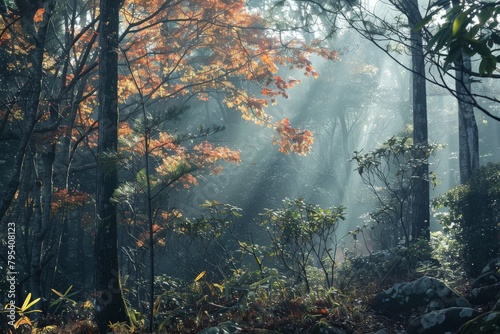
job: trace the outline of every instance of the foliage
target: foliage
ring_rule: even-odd
[[[450,1],[441,0],[436,2],[429,8],[430,12],[422,21],[417,28],[421,28],[436,16],[443,22],[439,27],[439,29],[428,42],[427,48],[438,54],[445,48],[447,52],[444,66],[446,70],[455,62],[460,59],[462,52],[470,56],[478,55],[481,59],[477,75],[482,76],[489,76],[498,71],[496,64],[500,60],[500,56],[497,51],[500,44],[500,32],[498,28],[499,21],[500,7],[497,2],[477,1],[472,2],[464,1],[457,2],[450,8]]]
[[[339,224],[343,217],[343,208],[322,209],[316,205],[308,204],[301,200],[286,200],[285,208],[267,211],[262,216],[274,221],[266,223],[265,227],[279,226],[287,231],[280,232],[282,237],[296,238],[300,242],[309,240],[311,235],[317,239],[311,260],[305,268],[311,291],[307,294],[302,284],[297,285],[296,278],[282,266],[270,269],[271,259],[269,251],[276,253],[274,246],[265,247],[257,245],[251,240],[247,242],[238,240],[231,227],[231,219],[240,218],[240,209],[213,201],[204,203],[205,213],[201,218],[187,220],[179,217],[170,222],[169,228],[179,229],[182,233],[168,240],[167,245],[180,236],[191,236],[191,244],[223,246],[228,249],[218,255],[222,264],[226,260],[230,265],[225,270],[223,266],[211,267],[213,256],[209,254],[212,248],[203,246],[198,250],[194,248],[190,251],[195,253],[207,251],[203,253],[209,261],[197,264],[206,266],[204,270],[196,272],[196,267],[191,268],[192,276],[185,280],[158,274],[155,278],[154,326],[157,333],[231,333],[239,328],[250,331],[301,333],[337,327],[354,332],[362,327],[364,331],[379,326],[366,306],[373,288],[371,284],[349,284],[345,289],[340,286],[339,273],[336,269],[336,279],[329,288],[325,283],[325,274],[315,254],[319,250],[321,230],[328,236],[331,248],[335,248],[333,236],[328,234],[336,229],[331,227]],[[68,316],[55,326],[51,325],[38,329],[36,333],[93,333],[97,330],[90,323],[82,321],[80,316]],[[58,307],[72,314],[90,317],[89,313],[81,310],[83,304],[72,301],[72,287],[63,292],[53,291],[55,295],[51,310]],[[109,326],[115,333],[145,333],[147,325],[146,316],[138,311],[129,309],[132,323],[114,323]],[[221,280],[213,273],[223,268],[226,273]],[[132,289],[129,279],[122,281],[126,292]],[[329,265],[331,261],[326,254],[323,261]],[[423,253],[419,248],[414,254]]]
[[[135,331],[133,327],[131,326],[126,322],[118,322],[114,323],[111,323],[108,325],[109,329],[112,333],[121,334],[130,334],[135,333]]]
[[[331,59],[337,59],[337,53],[318,47],[311,47],[294,38],[284,41],[267,31],[268,25],[257,12],[249,11],[242,0],[230,2],[217,0],[206,2],[195,0],[183,0],[172,4],[163,2],[126,1],[122,10],[125,26],[121,44],[122,54],[129,68],[130,75],[122,75],[119,94],[125,98],[139,92],[144,103],[178,97],[181,101],[195,94],[202,101],[208,101],[214,97],[220,101],[222,106],[241,113],[243,118],[259,124],[271,125],[271,116],[265,113],[265,107],[275,102],[278,97],[287,98],[289,89],[299,82],[294,78],[282,78],[278,73],[279,65],[286,65],[302,70],[305,75],[317,75],[308,57],[310,52],[317,52]],[[243,83],[251,83],[250,89],[241,89]],[[292,140],[300,140],[300,135],[296,135]]]
[[[460,288],[460,285],[466,275],[463,269],[463,259],[461,256],[461,251],[460,244],[455,236],[456,231],[450,231],[446,232],[442,231],[431,232],[431,238],[432,258],[437,262],[430,266],[420,268],[419,271],[424,272],[426,275],[438,278],[444,281],[452,288]]]
[[[340,237],[335,234],[340,221],[344,220],[344,207],[332,207],[325,209],[313,204],[306,203],[303,199],[290,200],[285,198],[282,209],[268,209],[262,216],[261,225],[265,225],[271,242],[271,252],[280,264],[282,268],[296,279],[296,284],[304,282],[306,291],[310,292],[310,286],[307,268],[310,264],[314,263],[322,269],[326,286],[331,287],[333,283],[334,272],[336,264],[337,250]]]
[[[477,276],[488,262],[498,255],[499,250],[498,237],[499,233],[500,207],[498,202],[500,197],[500,163],[489,163],[475,171],[468,183],[456,187],[434,200],[435,208],[448,208],[447,212],[440,212],[438,216],[445,232],[451,233],[458,240],[461,256],[464,262],[466,272],[470,275]]]
[[[117,200],[125,199],[130,190],[141,193],[145,193],[148,179],[146,175],[145,162],[146,156],[152,157],[154,162],[149,171],[149,180],[153,199],[162,192],[180,183],[185,188],[199,184],[195,176],[195,171],[210,170],[214,173],[220,173],[222,169],[218,162],[229,162],[236,163],[240,161],[239,152],[222,146],[218,147],[206,141],[194,142],[197,138],[208,136],[212,131],[202,128],[198,134],[184,135],[172,135],[164,130],[164,124],[168,119],[156,113],[146,113],[146,121],[137,121],[129,128],[125,125],[120,137],[121,149],[121,163],[134,174],[134,179],[123,184],[117,191]],[[194,144],[187,146],[181,145],[183,141],[189,141]],[[213,131],[221,131],[217,129]]]
[[[28,293],[24,301],[22,306],[20,307],[14,305],[15,310],[19,317],[13,324],[14,329],[20,328],[25,325],[32,328],[33,324],[32,323],[27,315],[31,313],[43,312],[38,309],[29,309],[41,300],[41,297],[34,300],[31,300],[32,293]],[[10,313],[11,304],[6,304],[3,313]]]
[[[241,216],[240,209],[231,205],[208,200],[200,206],[203,210],[202,215],[197,218],[178,217],[171,222],[170,226],[166,226],[163,233],[166,239],[166,256],[177,266],[175,275],[184,278],[195,276],[202,271],[207,271],[207,276],[221,278],[229,276],[232,270],[238,268],[241,263],[241,258],[231,252],[238,248],[234,233],[236,220]]]
[[[338,270],[338,285],[341,290],[346,290],[351,287],[355,287],[372,291],[379,288],[388,286],[397,282],[410,280],[425,274],[425,272],[430,267],[434,268],[435,261],[431,259],[432,249],[429,243],[425,240],[420,239],[412,243],[407,247],[401,245],[392,248],[371,252],[366,255],[347,254],[346,260]]]
[[[281,276],[275,282],[260,280],[261,276],[258,272],[239,271],[226,281],[218,284],[210,280],[202,273],[189,282],[184,282],[165,276],[157,277],[155,285],[157,289],[158,297],[156,302],[155,321],[157,321],[159,333],[219,333],[232,332],[234,326],[244,328],[250,332],[254,327],[256,331],[299,333],[305,332],[319,321],[352,326],[361,323],[369,327],[370,316],[365,307],[368,296],[364,291],[352,289],[345,293],[333,288],[329,289],[317,288],[308,295],[300,294],[297,290],[293,293],[278,293],[288,287],[293,288],[292,277]]]
[[[280,137],[274,140],[273,144],[279,144],[280,146],[279,151],[287,154],[291,152],[295,152],[303,155],[307,154],[309,150],[313,143],[313,136],[311,132],[307,130],[301,130],[292,128],[288,119],[285,119],[281,121],[276,123],[275,128],[278,133]]]
[[[414,196],[414,180],[418,178],[415,174],[415,168],[424,164],[429,164],[429,159],[439,147],[435,144],[423,145],[414,145],[412,139],[406,136],[397,137],[393,136],[384,142],[379,148],[365,154],[355,151],[353,159],[356,163],[358,172],[363,182],[375,196],[377,201],[380,206],[377,211],[370,213],[371,217],[378,225],[377,237],[382,248],[388,248],[397,246],[401,241],[408,247],[412,241],[416,240],[419,232],[411,224],[411,202]],[[436,185],[436,176],[433,172],[426,179]]]

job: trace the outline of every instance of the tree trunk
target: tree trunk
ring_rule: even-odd
[[[471,61],[469,56],[463,53],[461,61],[455,63],[457,68],[456,73],[456,88],[458,103],[459,144],[459,159],[460,183],[465,184],[470,178],[473,171],[479,168],[479,156],[478,129],[472,104],[468,103],[470,100],[471,84],[470,77],[466,72],[471,70]]]
[[[106,334],[109,324],[128,321],[128,317],[120,283],[118,260],[117,233],[117,221],[116,206],[112,199],[113,194],[118,185],[117,164],[116,158],[118,137],[117,133],[118,125],[118,99],[117,95],[118,73],[118,33],[120,0],[101,0],[100,9],[99,43],[100,49],[99,76],[99,85],[98,89],[100,104],[98,120],[99,124],[97,181],[96,201],[97,227],[95,246],[95,276],[96,298],[95,317],[101,333]]]
[[[43,145],[41,156],[43,168],[41,178],[36,180],[35,201],[37,201],[35,220],[36,225],[32,245],[32,256],[30,272],[31,290],[33,299],[42,298],[42,303],[38,308],[44,311],[45,306],[41,279],[43,266],[42,262],[43,256],[43,242],[50,228],[51,221],[52,187],[53,167],[55,152],[55,144],[50,144]],[[38,314],[33,315],[36,319]]]
[[[418,5],[417,0],[409,0],[411,5],[407,8],[417,10],[407,13],[410,25],[410,29],[412,68],[413,108],[413,142],[416,147],[428,145],[427,106],[425,72],[425,67],[422,38],[422,32],[414,30],[415,25],[421,20],[421,16],[418,10]],[[430,210],[429,193],[430,189],[428,179],[429,167],[427,162],[416,165],[414,172],[413,185],[412,218],[412,238],[420,238],[430,239],[429,223],[430,217]],[[418,153],[415,159],[423,159],[426,158]],[[421,152],[418,148],[415,152]]]

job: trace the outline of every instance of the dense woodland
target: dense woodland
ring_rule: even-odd
[[[500,5],[494,2],[393,0],[0,0],[0,267],[0,333],[262,333],[411,333],[500,333],[500,111],[499,88]]]

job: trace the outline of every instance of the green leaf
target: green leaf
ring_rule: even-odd
[[[491,40],[496,44],[500,45],[500,35],[494,32],[490,35]]]
[[[420,30],[428,23],[432,20],[434,15],[440,11],[441,11],[441,8],[438,8],[430,13],[419,22],[413,27],[413,31],[415,31],[415,32]]]
[[[444,27],[438,31],[430,40],[427,45],[427,50],[435,49],[433,50],[438,51],[443,47],[446,42],[450,40],[452,36],[449,34],[449,30],[448,27]]]
[[[460,48],[451,48],[446,58],[446,63],[448,68],[444,70],[447,70],[451,64],[458,60],[462,54],[462,49]]]
[[[470,47],[475,53],[479,54],[482,58],[486,58],[491,56],[491,50],[487,47],[486,42],[487,41],[480,41],[473,39],[468,39],[467,42],[468,42]]]
[[[136,174],[136,179],[139,184],[144,187],[148,186],[147,185],[147,179],[146,170],[147,169],[143,168]]]
[[[463,25],[467,18],[467,12],[462,12],[453,20],[452,31],[452,36],[456,36],[461,29]]]
[[[497,62],[496,57],[492,56],[482,58],[482,59],[479,66],[479,73],[482,75],[491,75],[496,69],[496,64]]]
[[[469,39],[473,39],[479,31],[482,25],[476,24],[466,33],[466,38]]]
[[[495,7],[491,6],[483,6],[479,12],[477,13],[477,17],[479,21],[479,25],[483,26],[484,25],[485,25],[488,20],[491,19],[492,15],[495,10]]]
[[[20,312],[26,312],[28,309],[39,301],[40,301],[41,298],[38,298],[30,302],[31,296],[33,294],[29,293],[26,298],[20,310]],[[31,311],[34,312],[36,311]]]

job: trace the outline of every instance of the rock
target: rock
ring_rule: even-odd
[[[381,329],[376,332],[371,333],[373,334],[390,334],[388,330],[384,328],[385,329]]]
[[[390,288],[376,295],[372,300],[371,305],[374,310],[384,314],[396,314],[416,312],[421,314],[436,310],[452,307],[470,307],[469,302],[455,291],[447,286],[445,283],[435,278],[424,276],[412,282],[400,283],[395,284]]]
[[[282,334],[276,331],[258,328],[243,328],[237,324],[232,322],[224,322],[215,327],[208,327],[197,333],[200,334],[239,334],[243,332],[250,334]],[[330,334],[344,334],[346,333],[328,332],[323,333]]]
[[[474,289],[479,288],[483,286],[491,285],[500,282],[500,276],[498,273],[494,272],[488,272],[484,274],[483,274],[476,279],[471,283],[471,287]]]
[[[483,269],[481,273],[481,275],[488,273],[494,273],[498,272],[498,269],[500,269],[500,257],[498,257],[488,263]]]
[[[500,296],[500,282],[492,285],[484,286],[478,288],[472,289],[471,294],[472,295],[471,302],[478,305],[486,304],[492,302],[496,302]]]
[[[242,329],[237,323],[234,323],[229,321],[220,324],[216,327],[209,327],[204,329],[197,333],[200,334],[236,334],[241,333]]]
[[[500,299],[498,299],[492,308],[491,311],[499,311],[500,313]]]
[[[500,312],[487,312],[473,319],[466,323],[458,330],[457,334],[500,334]]]
[[[463,324],[479,315],[479,312],[471,308],[461,307],[451,307],[453,308],[448,308],[431,312],[413,319],[410,323],[407,329],[407,334],[441,334],[448,331],[452,332],[456,332]]]
[[[338,327],[336,327],[320,321],[313,326],[310,332],[310,334],[346,334],[348,333],[344,330]]]

